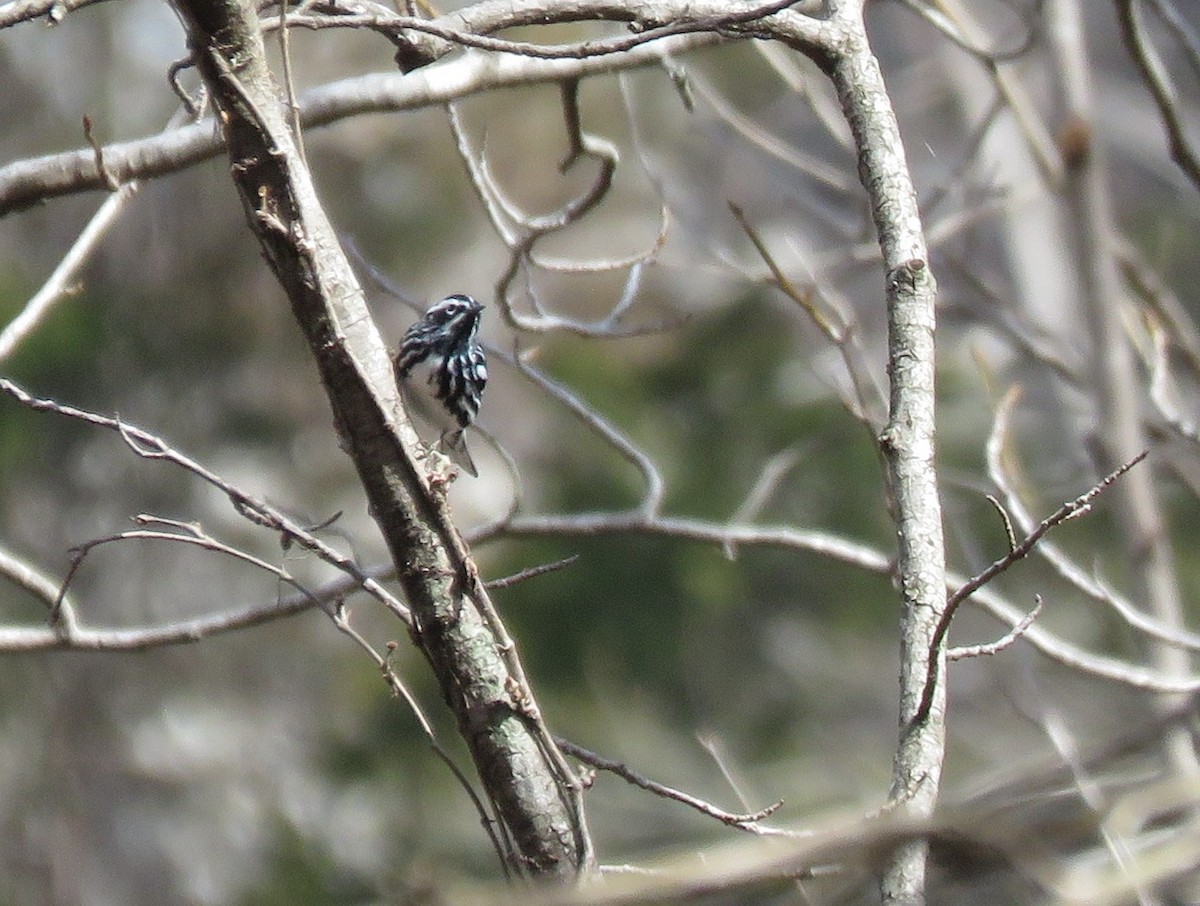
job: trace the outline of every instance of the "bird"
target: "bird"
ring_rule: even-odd
[[[420,318],[408,328],[393,358],[394,371],[409,413],[414,411],[441,433],[435,447],[473,476],[479,475],[465,443],[464,431],[477,417],[488,375],[485,354],[477,336],[484,306],[470,295],[455,293],[430,306]]]

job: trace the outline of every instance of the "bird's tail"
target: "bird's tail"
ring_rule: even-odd
[[[477,469],[467,447],[463,430],[444,431],[439,438],[438,449],[459,466],[474,477],[478,477]]]

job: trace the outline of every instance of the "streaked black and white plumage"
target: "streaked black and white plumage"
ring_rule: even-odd
[[[407,331],[394,357],[394,370],[410,412],[414,409],[440,432],[437,447],[473,476],[478,474],[466,446],[463,433],[477,416],[487,378],[486,359],[477,335],[484,306],[469,295],[453,294],[431,306]]]

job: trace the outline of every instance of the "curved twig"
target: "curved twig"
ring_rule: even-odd
[[[556,738],[556,742],[563,752],[594,768],[615,774],[631,784],[661,797],[682,803],[733,828],[764,836],[796,836],[790,832],[779,829],[762,827],[760,823],[783,806],[783,800],[779,800],[758,811],[750,813],[736,813],[725,810],[695,796],[652,780],[634,771],[622,762],[604,757],[562,738]]]
[[[902,5],[930,24],[957,47],[977,60],[990,66],[1019,60],[1032,49],[1039,35],[1038,24],[1041,14],[1041,0],[1028,9],[1011,4],[1016,14],[1024,20],[1025,30],[1021,40],[1011,49],[990,49],[978,45],[955,24],[944,12],[933,5],[912,0],[898,0]]]
[[[360,568],[354,559],[335,550],[294,519],[266,502],[254,497],[174,448],[159,436],[114,418],[33,396],[8,378],[0,378],[0,391],[33,410],[58,414],[118,433],[134,453],[143,458],[171,462],[223,492],[237,512],[256,524],[277,532],[285,539],[294,542],[355,579],[362,588],[378,600],[409,626],[412,622],[409,609]]]
[[[1116,0],[1116,8],[1123,41],[1149,90],[1157,107],[1166,132],[1172,158],[1196,188],[1200,191],[1200,153],[1188,137],[1183,121],[1176,90],[1166,66],[1146,34],[1139,3],[1135,0]]]

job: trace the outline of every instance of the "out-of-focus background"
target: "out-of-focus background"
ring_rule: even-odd
[[[870,381],[885,388],[883,279],[866,206],[830,88],[813,64],[779,48],[741,42],[582,83],[583,128],[615,144],[622,156],[610,196],[579,224],[537,247],[541,256],[586,263],[635,256],[666,240],[643,268],[625,323],[665,327],[629,338],[586,338],[563,332],[520,336],[520,348],[654,460],[666,483],[666,515],[828,532],[891,556],[893,534],[872,434],[843,404],[850,385],[839,353],[796,303],[765,283],[766,268],[728,208],[735,202],[794,281],[821,286],[821,304],[852,317]],[[499,872],[473,808],[372,664],[317,611],[192,644],[135,654],[47,653],[0,656],[0,903],[348,903],[392,897],[451,878],[495,879]],[[781,544],[722,546],[650,534],[495,539],[476,551],[488,578],[577,554],[574,565],[496,593],[554,732],[735,811],[786,800],[774,821],[795,827],[822,815],[867,813],[885,802],[895,742],[898,596],[886,576]],[[315,524],[342,513],[323,536],[371,566],[387,560],[349,460],[338,449],[327,403],[285,300],[250,236],[221,157],[144,184],[90,261],[74,292],[0,368],[34,393],[125,418],[155,432],[230,480]],[[941,289],[939,456],[952,568],[970,576],[1007,549],[983,460],[998,397],[1014,381],[1024,386],[1012,429],[1020,491],[1038,519],[1100,478],[1088,363],[1106,355],[1085,327],[1074,224],[1065,220],[1028,149],[1030,123],[1012,115],[987,67],[900,3],[870,3],[869,22],[906,141]],[[461,290],[489,302],[509,258],[473,192],[442,109],[353,117],[304,135],[319,192],[339,231],[411,298],[424,303]],[[221,495],[168,465],[136,459],[118,437],[0,400],[0,543],[54,576],[65,574],[72,546],[126,528],[135,513],[199,521],[211,533],[319,583],[333,575],[236,515]],[[179,106],[164,73],[187,49],[167,4],[118,0],[74,12],[55,28],[34,22],[0,31],[0,164],[85,146],[83,116],[105,144],[161,131]],[[952,666],[946,798],[966,797],[1008,773],[1058,758],[1044,715],[1061,716],[1079,747],[1099,744],[1154,710],[1151,696],[1065,667],[1024,645]],[[1120,236],[1188,313],[1196,310],[1198,192],[1171,162],[1157,112],[1121,44],[1111,3],[1081,3],[1093,102],[1090,130],[1104,158]],[[599,436],[512,368],[494,360],[480,423],[520,466],[521,514],[617,511],[638,505],[640,474]],[[144,626],[271,600],[282,591],[270,577],[215,554],[163,543],[120,543],[93,553],[72,585],[82,620],[97,626]],[[531,214],[553,210],[589,184],[595,163],[558,171],[568,147],[555,85],[483,93],[459,104],[469,136],[509,201]],[[626,862],[730,839],[729,828],[601,774],[587,800],[602,862]],[[0,326],[15,315],[61,258],[104,197],[89,192],[0,218]],[[1041,624],[1082,649],[1141,664],[1145,639],[1034,561],[1009,572],[996,589],[1021,609],[1046,598]],[[1030,49],[1000,70],[1028,100],[1033,124],[1053,140],[1068,123],[1062,56],[1045,4],[1026,4],[1035,32]],[[330,30],[291,36],[297,89],[394,67],[391,45],[375,36]],[[1198,585],[1193,454],[1159,435],[1158,496],[1178,553],[1176,579],[1188,614]],[[583,320],[603,318],[625,291],[628,268],[580,274],[541,268],[523,286],[548,310]],[[455,756],[467,764],[428,671],[399,626],[369,600],[354,600],[354,622],[376,645],[399,640],[395,663]],[[1104,499],[1053,536],[1085,568],[1122,589],[1127,567],[1114,513]],[[450,499],[464,530],[502,516],[517,489],[502,459],[474,436],[480,478],[459,478]],[[968,3],[988,47],[1017,47],[1031,25],[1001,3]],[[44,621],[45,604],[0,583],[0,620],[11,626]],[[968,605],[951,634],[955,645],[993,640],[1007,628]],[[389,342],[415,317],[411,308],[373,287],[372,308]],[[742,508],[766,467],[788,467],[753,513]],[[518,339],[490,306],[483,335],[502,350]],[[1165,41],[1163,53],[1194,103],[1197,76]],[[998,881],[989,895],[1023,896],[1019,881]],[[1194,31],[1200,16],[1183,2],[1177,15]]]

